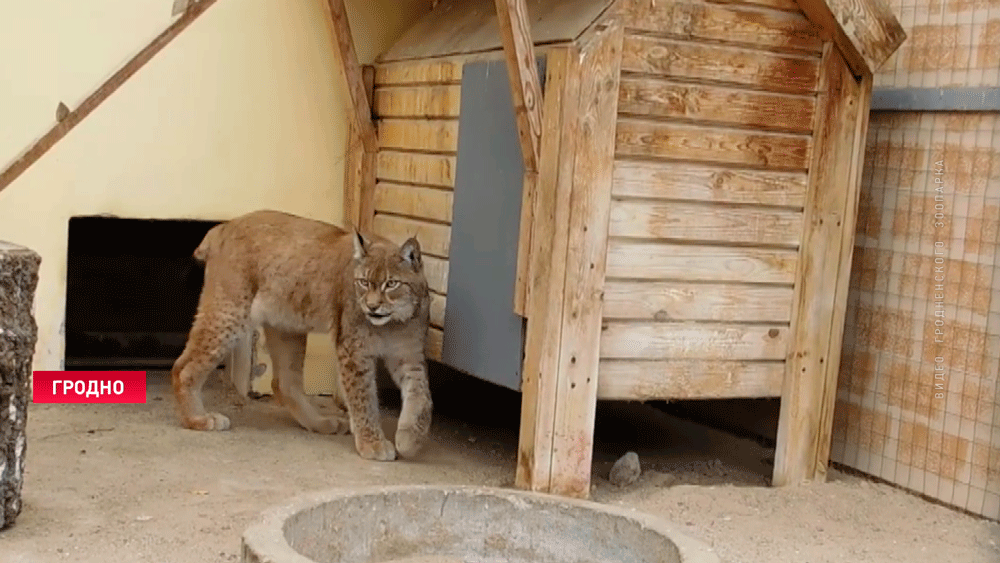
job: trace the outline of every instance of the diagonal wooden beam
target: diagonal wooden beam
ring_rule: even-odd
[[[540,148],[541,126],[541,109],[542,97],[538,72],[530,31],[525,0],[495,0],[499,23],[501,38],[505,52],[513,103],[515,107],[522,151],[526,172],[537,173]]]
[[[0,192],[7,187],[43,156],[57,143],[88,116],[167,45],[217,1],[215,0],[202,0],[189,5],[181,16],[127,62],[85,99],[76,109],[71,111],[62,104],[57,109],[57,123],[10,163],[0,171]]]
[[[377,150],[377,140],[371,112],[371,104],[366,93],[362,71],[358,61],[344,2],[343,0],[327,0],[332,30],[341,61],[341,69],[344,74],[348,89],[350,108],[353,123],[360,136],[365,152],[374,154]]]

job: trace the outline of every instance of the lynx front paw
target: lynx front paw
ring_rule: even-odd
[[[230,421],[228,417],[219,413],[212,412],[202,416],[198,416],[192,417],[186,420],[184,426],[189,429],[205,431],[224,431],[230,429]]]
[[[423,447],[426,436],[425,433],[419,433],[415,427],[401,427],[397,429],[395,439],[397,452],[403,457],[408,458],[413,458],[420,452]]]
[[[376,461],[393,461],[396,457],[396,453],[394,445],[389,441],[383,438],[382,440],[372,442],[356,440],[356,448],[360,456],[364,459]]]

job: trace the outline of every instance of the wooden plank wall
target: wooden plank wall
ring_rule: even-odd
[[[823,45],[818,29],[804,17],[793,0],[754,0],[711,3],[694,0],[659,2],[632,0],[622,8],[626,29],[619,96],[616,157],[610,223],[598,397],[605,399],[701,398],[780,396],[790,337],[789,328],[812,149],[816,95]]]
[[[373,108],[376,117],[380,147],[376,167],[373,231],[398,242],[416,234],[421,244],[432,300],[428,355],[431,359],[440,360],[446,299],[452,212],[452,198],[455,176],[462,65],[458,62],[435,62],[417,61],[376,66]]]

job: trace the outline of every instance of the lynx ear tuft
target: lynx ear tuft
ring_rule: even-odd
[[[364,238],[358,230],[354,228],[352,237],[354,246],[354,254],[353,252],[354,259],[359,260],[367,255],[367,243]]]
[[[421,266],[421,252],[419,243],[416,237],[410,237],[401,247],[400,254],[403,259],[415,269],[419,269]]]

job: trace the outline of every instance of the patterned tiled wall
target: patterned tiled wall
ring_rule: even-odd
[[[868,137],[831,454],[833,460],[950,504],[991,518],[1000,519],[1000,248],[1000,113],[910,113],[872,112]],[[1000,0],[889,0],[909,38],[876,75],[875,88],[1000,87]]]

